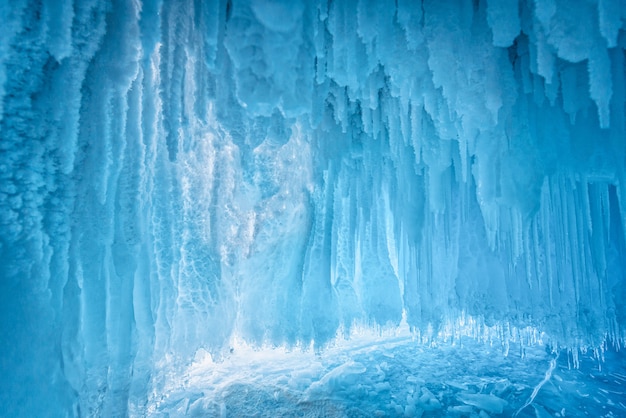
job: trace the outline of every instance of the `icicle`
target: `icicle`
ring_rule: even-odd
[[[596,47],[589,58],[589,62],[588,66],[590,95],[596,104],[600,123],[600,128],[608,129],[610,125],[610,101],[613,94],[612,88],[611,63],[607,52],[605,48]]]
[[[492,30],[493,36],[493,45],[500,47],[509,47],[520,32],[520,21],[518,13],[518,0],[507,0],[505,1],[491,0],[487,4],[487,21]]]

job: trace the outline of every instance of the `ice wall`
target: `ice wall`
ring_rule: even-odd
[[[530,325],[545,333],[545,341],[571,348],[622,344],[626,335],[626,180],[625,93],[626,5],[623,0],[447,1],[249,1],[17,0],[0,2],[0,342],[1,359],[0,405],[10,416],[83,415],[111,416],[140,414],[148,397],[158,397],[161,378],[166,371],[188,361],[201,346],[217,356],[237,337],[254,344],[322,345],[354,325],[396,327],[404,318],[423,340],[449,337],[471,315],[477,338],[495,330],[503,339],[531,338],[518,330]]]

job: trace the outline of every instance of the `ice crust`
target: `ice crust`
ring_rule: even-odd
[[[421,343],[441,342],[465,332],[484,342],[494,333],[501,342],[544,343],[572,350],[602,350],[624,344],[626,324],[626,82],[626,5],[623,0],[449,1],[251,1],[18,0],[0,3],[0,347],[1,356],[0,405],[8,416],[84,415],[93,416],[141,415],[162,386],[163,375],[189,364],[201,347],[219,359],[237,338],[255,346],[311,347],[319,351],[338,335],[349,335],[355,326],[389,330],[406,323]],[[487,398],[463,398],[467,405],[498,404]]]
[[[374,334],[353,336],[347,341],[338,341],[322,353],[269,349],[260,350],[240,344],[221,361],[217,362],[204,353],[165,387],[161,395],[148,404],[149,415],[156,417],[181,416],[264,417],[430,417],[486,418],[491,417],[539,417],[596,416],[609,418],[624,415],[624,356],[608,353],[612,358],[598,371],[598,362],[590,356],[582,356],[579,370],[568,367],[567,355],[558,357],[538,346],[523,348],[524,356],[518,355],[520,346],[515,343],[514,354],[504,357],[496,346],[490,349],[473,339],[464,337],[456,341],[458,345],[431,347],[418,344],[405,334],[384,338]],[[547,383],[541,379],[548,370],[550,375]]]

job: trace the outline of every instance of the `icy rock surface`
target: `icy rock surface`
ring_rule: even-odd
[[[623,0],[332,1],[234,0],[0,0],[0,408],[7,416],[141,416],[163,389],[167,377],[188,366],[200,348],[222,359],[236,338],[254,346],[309,347],[320,352],[338,335],[349,335],[357,327],[391,329],[406,323],[421,344],[446,341],[452,336],[467,335],[486,342],[494,332],[506,347],[508,341],[602,352],[623,345],[626,335],[626,258],[625,5]],[[482,411],[510,408],[489,397],[459,397],[459,413],[482,404]],[[347,376],[352,383],[369,364],[356,359],[348,371],[309,392],[321,393]],[[423,410],[444,405],[432,387],[410,394]]]

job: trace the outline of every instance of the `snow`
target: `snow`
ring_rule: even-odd
[[[250,386],[273,398],[263,386],[287,360],[277,396],[294,396],[282,405],[290,412],[300,401],[341,414],[354,406],[371,415],[429,415],[444,411],[462,416],[507,413],[564,416],[573,406],[562,397],[547,402],[544,392],[587,387],[576,407],[596,415],[623,414],[622,393],[606,382],[624,382],[620,350],[626,341],[626,65],[626,6],[623,0],[553,0],[407,1],[159,0],[16,1],[0,2],[0,347],[1,352],[0,409],[9,416],[142,416],[147,412],[181,414],[216,406],[223,416]],[[521,386],[502,391],[478,389],[462,377],[464,367],[443,369],[445,390],[408,366],[423,354],[434,372],[452,357],[490,355],[495,343],[512,367],[496,374]],[[178,387],[182,374],[217,377],[195,369],[203,352],[212,369],[228,368],[237,378],[210,392],[201,382]],[[589,352],[602,362],[602,383],[562,372],[563,362],[586,369]],[[276,354],[258,374],[239,375],[243,353],[255,358],[261,349]],[[373,333],[368,356],[351,345],[363,330]],[[484,360],[467,374],[487,377],[492,360]],[[546,350],[560,355],[549,376]],[[506,356],[533,351],[541,362]],[[613,410],[595,410],[596,398]]]

